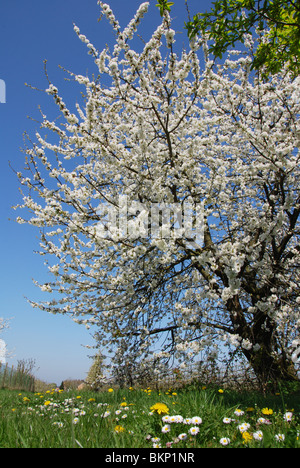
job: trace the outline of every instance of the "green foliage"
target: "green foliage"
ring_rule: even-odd
[[[165,11],[171,11],[171,6],[175,5],[174,4],[174,2],[169,2],[166,0],[158,0],[158,4],[156,4],[160,11],[160,15],[163,16]]]
[[[292,0],[219,0],[214,2],[212,10],[208,12],[195,14],[192,21],[185,23],[189,38],[196,36],[199,32],[208,33],[210,39],[214,41],[209,50],[217,57],[221,58],[228,48],[239,41],[243,42],[245,33],[252,33],[255,27],[262,31],[266,27],[270,29],[256,52],[253,62],[253,68],[258,69],[264,65],[267,73],[277,73],[286,63],[290,71],[296,75],[300,73],[300,2]]]

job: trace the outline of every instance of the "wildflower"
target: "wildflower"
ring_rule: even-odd
[[[160,438],[158,437],[155,437],[151,438],[151,440],[153,443],[157,443],[160,442]]]
[[[112,393],[114,390],[111,388],[109,388],[108,391],[110,393]]]
[[[16,410],[16,408],[12,408],[12,412],[15,412]]]
[[[62,428],[64,424],[61,422],[54,422],[53,425],[55,425],[60,428]]]
[[[238,427],[241,433],[245,432],[250,428],[250,424],[249,423],[245,423],[245,422],[240,425]]]
[[[188,425],[191,424],[192,419],[190,418],[185,418],[183,421],[183,423]]]
[[[244,411],[243,411],[240,409],[236,409],[234,412],[234,413],[236,416],[240,416],[244,415]]]
[[[153,446],[151,447],[156,448],[161,448],[161,444],[157,443],[153,443]]]
[[[47,406],[51,405],[51,401],[47,400],[49,401],[45,401],[44,406]]]
[[[246,443],[250,442],[253,438],[253,435],[250,433],[246,431],[242,433],[242,437],[243,437],[245,443]]]
[[[200,417],[196,416],[192,418],[191,423],[197,425],[203,424],[202,423],[202,419]]]
[[[115,425],[114,431],[117,433],[121,433],[125,431],[125,428],[123,426],[119,425],[117,425],[116,427]]]
[[[224,390],[223,389],[219,389],[218,392],[218,393],[223,394],[224,392]]]
[[[79,418],[77,417],[76,416],[73,420],[73,424],[77,424],[79,422]]]
[[[254,433],[253,434],[253,438],[256,440],[261,441],[263,439],[263,435],[262,431],[258,431]]]
[[[220,439],[220,444],[224,446],[228,445],[229,443],[230,445],[230,439],[225,437]]]
[[[166,448],[172,448],[173,442],[171,441],[167,442],[166,443]]]
[[[119,405],[122,407],[126,407],[127,405],[127,403],[125,402],[123,402]]]
[[[171,428],[172,427],[168,424],[167,424],[163,426],[162,429],[162,433],[166,433],[170,432]]]
[[[76,399],[81,399],[82,397],[81,396],[77,396]]]
[[[121,410],[116,410],[115,413],[117,415],[119,415],[121,412]]]
[[[248,412],[253,412],[254,410],[254,408],[253,407],[249,407],[245,410]]]
[[[188,432],[192,435],[197,435],[199,431],[199,427],[198,426],[194,426],[190,428]]]
[[[86,414],[87,413],[83,410],[81,410],[79,414],[80,415],[82,416]]]
[[[293,415],[293,413],[291,412],[286,412],[283,417],[285,421],[290,422],[291,422]]]
[[[276,441],[281,442],[283,442],[285,439],[285,435],[283,434],[279,434],[275,435],[275,437]]]
[[[87,400],[89,401],[87,402],[95,402],[95,398],[91,398]]]
[[[178,435],[178,439],[182,440],[186,440],[187,436],[187,434],[186,433],[182,433]]]
[[[162,417],[162,421],[165,423],[169,423],[170,422],[169,419],[170,417],[167,415],[166,415]]]
[[[30,399],[26,397],[23,397],[23,400],[25,403],[30,401]]]
[[[227,417],[226,416],[223,420],[223,423],[227,424],[231,423],[232,419]]]
[[[273,414],[273,410],[268,408],[263,408],[262,410],[262,414],[267,415],[271,415]]]
[[[152,413],[165,414],[169,413],[169,408],[163,403],[157,403],[150,408],[150,409],[152,412]]]
[[[127,414],[123,414],[122,417],[122,419],[126,419],[127,418]]]
[[[271,423],[271,421],[265,418],[261,417],[259,419],[258,417],[257,423],[259,424],[263,424],[270,425]]]

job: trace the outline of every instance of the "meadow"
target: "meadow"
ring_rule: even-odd
[[[228,389],[190,385],[177,390],[170,388],[158,391],[148,388],[128,388],[124,389],[112,388],[97,393],[89,391],[64,391],[56,389],[36,393],[5,389],[0,390],[0,448],[163,448],[189,449],[205,448],[300,448],[300,404],[299,393],[280,393],[272,395],[265,395],[254,392],[237,392]]]

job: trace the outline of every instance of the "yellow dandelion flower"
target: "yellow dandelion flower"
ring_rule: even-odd
[[[243,438],[245,443],[251,442],[250,441],[253,439],[253,435],[250,433],[246,431],[242,433],[242,438]]]
[[[273,414],[273,410],[269,408],[263,408],[262,410],[262,414],[267,415],[271,415]]]
[[[220,389],[217,391],[221,394],[225,393],[224,392],[224,390],[222,389]]]
[[[47,406],[49,406],[51,403],[51,401],[47,400],[49,401],[45,401],[44,405]]]
[[[116,433],[120,433],[125,432],[125,428],[123,426],[119,425],[118,425],[116,426],[115,426],[114,430]]]
[[[169,408],[163,403],[156,403],[149,409],[154,413],[163,414],[168,414],[169,412]]]
[[[87,402],[95,402],[95,398],[91,398],[87,400],[89,401]]]
[[[108,391],[110,393],[112,393],[114,391],[113,388],[109,388]]]

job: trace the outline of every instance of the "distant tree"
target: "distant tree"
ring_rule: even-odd
[[[106,367],[104,363],[104,359],[105,359],[101,352],[99,351],[96,355],[93,360],[93,363],[89,370],[87,377],[84,382],[90,386],[93,390],[97,390],[101,385],[101,380],[103,379]]]

